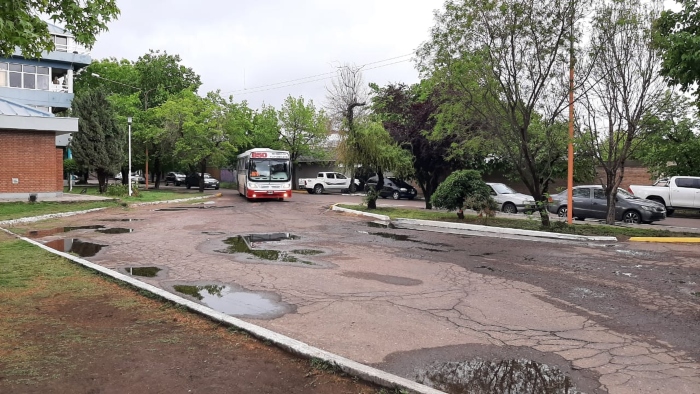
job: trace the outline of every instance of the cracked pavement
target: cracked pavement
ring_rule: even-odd
[[[328,211],[328,202],[340,197],[297,194],[288,202],[248,202],[229,190],[212,205],[195,205],[183,211],[159,211],[163,206],[94,213],[44,223],[40,226],[98,224],[135,229],[130,233],[110,235],[86,229],[56,234],[41,239],[73,238],[109,245],[89,260],[120,272],[129,267],[155,266],[164,269],[157,277],[138,279],[173,292],[172,284],[231,284],[253,292],[275,293],[282,302],[293,306],[289,313],[271,319],[244,319],[333,353],[415,379],[418,371],[431,363],[484,357],[500,358],[526,354],[568,372],[577,388],[585,392],[640,393],[662,392],[700,393],[700,342],[696,331],[700,316],[700,255],[696,246],[619,243],[612,246],[565,242],[555,243],[368,227],[370,219]],[[221,253],[227,237],[266,232],[290,232],[302,238],[254,245],[258,248],[281,250],[314,249],[324,253],[302,257],[314,265],[297,262],[270,262],[246,255]],[[101,221],[108,218],[138,218],[144,220],[121,223]],[[401,240],[380,236],[378,232],[409,236]],[[37,224],[17,226],[35,230]]]

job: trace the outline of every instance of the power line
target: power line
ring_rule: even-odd
[[[254,93],[303,84],[306,83],[310,83],[332,78],[336,75],[337,71],[329,72],[291,80],[253,87],[252,88],[240,89],[223,93],[224,94],[234,94],[238,93],[242,94],[247,93]],[[360,66],[360,68],[370,65],[382,63],[392,60],[398,59],[413,55],[412,53],[367,63]],[[373,67],[366,69],[369,70],[409,61],[412,59],[407,59]]]

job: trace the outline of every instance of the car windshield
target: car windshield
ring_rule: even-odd
[[[494,184],[489,185],[499,194],[516,194],[516,193],[513,189],[503,184],[498,183]]]
[[[281,159],[251,159],[249,166],[249,179],[253,181],[288,181],[290,178],[289,170],[290,170],[289,160]]]
[[[618,188],[618,192],[617,193],[618,197],[620,197],[624,199],[639,199],[639,197],[635,196],[626,190],[621,188]]]

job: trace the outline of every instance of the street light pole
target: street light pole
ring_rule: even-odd
[[[132,166],[131,143],[131,131],[132,117],[128,117],[127,119],[128,125],[128,196],[132,196],[132,182],[131,178],[132,170],[131,171]]]

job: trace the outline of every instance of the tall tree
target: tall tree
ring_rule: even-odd
[[[686,175],[696,174],[700,168],[700,139],[696,133],[700,128],[700,122],[697,107],[694,112],[688,99],[680,95],[675,95],[671,100],[675,105],[666,106],[644,121],[647,127],[653,131],[641,142],[634,156],[647,166],[654,177]]]
[[[593,76],[585,83],[580,104],[580,132],[585,136],[581,140],[605,173],[605,179],[601,179],[607,201],[607,224],[615,224],[615,204],[618,188],[624,177],[625,164],[638,144],[652,129],[644,122],[652,117],[654,111],[665,106],[670,96],[665,94],[665,85],[659,73],[660,61],[657,51],[651,46],[651,28],[661,6],[660,1],[622,0],[601,0],[596,9],[593,18],[589,59]]]
[[[362,122],[368,113],[367,107],[369,94],[368,87],[364,81],[361,68],[355,65],[349,64],[344,64],[338,68],[336,77],[332,82],[330,87],[327,87],[327,106],[333,122],[333,125],[347,141],[360,141],[354,134],[357,132],[357,127],[358,123]],[[352,172],[350,181],[351,191],[354,187],[355,167],[350,167]],[[359,146],[354,149],[360,150]]]
[[[125,129],[116,121],[116,116],[105,93],[99,90],[95,90],[76,97],[72,104],[73,116],[79,118],[79,132],[74,134],[71,143],[74,158],[81,166],[97,173],[100,193],[105,192],[108,177],[120,167],[123,160],[123,148],[125,141]]]
[[[568,64],[569,43],[568,38],[572,37],[573,23],[581,17],[581,5],[584,0],[447,0],[443,11],[437,13],[430,40],[417,50],[423,74],[429,76],[438,71],[450,84],[450,91],[456,94],[453,100],[460,100],[468,104],[472,121],[485,133],[501,143],[500,157],[509,161],[539,205],[541,219],[544,226],[549,226],[549,215],[545,206],[549,186],[553,179],[554,165],[567,155],[561,143],[566,146],[566,131],[561,129],[562,112],[566,107],[567,88],[564,77]]]
[[[62,24],[68,32],[72,34],[77,42],[90,48],[94,44],[96,37],[99,33],[107,30],[107,24],[118,16],[120,12],[116,5],[116,0],[4,0],[0,9],[0,57],[10,57],[17,47],[26,58],[39,58],[42,51],[52,51],[55,47],[54,41],[43,18],[48,17],[52,22]]]
[[[372,102],[372,109],[392,138],[402,147],[410,151],[414,158],[413,163],[415,177],[425,197],[426,209],[432,209],[431,196],[441,181],[458,168],[460,160],[450,159],[450,149],[455,140],[450,138],[431,138],[436,123],[439,106],[436,95],[424,84],[417,84],[409,87],[403,84],[391,84],[381,88],[374,84],[370,84],[373,91]]]
[[[317,110],[310,99],[307,104],[303,97],[295,98],[288,96],[278,113],[280,128],[279,138],[282,148],[289,151],[292,164],[293,189],[297,188],[296,169],[300,158],[304,156],[323,157],[327,155],[323,143],[328,139],[330,122],[323,109]]]
[[[655,46],[661,50],[662,58],[661,74],[668,78],[669,85],[680,85],[683,91],[694,91],[696,102],[700,107],[700,91],[698,87],[700,83],[700,33],[700,6],[696,0],[675,0],[683,7],[677,13],[670,10],[663,11],[655,23],[655,29],[654,40]]]
[[[412,157],[410,153],[396,144],[380,122],[372,121],[366,118],[355,124],[353,134],[343,134],[337,149],[337,155],[339,163],[351,168],[359,167],[376,169],[378,180],[376,187],[377,192],[383,187],[383,171],[390,171],[399,177],[407,177],[413,174]],[[377,193],[369,193],[367,197],[368,209],[376,209]]]

